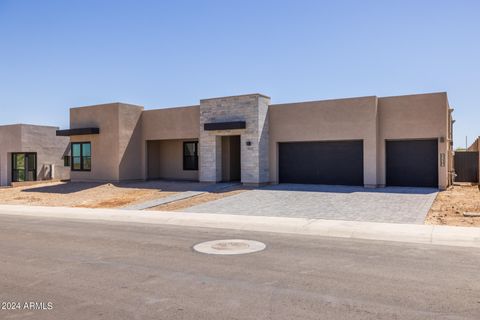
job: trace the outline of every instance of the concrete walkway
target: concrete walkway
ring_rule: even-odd
[[[173,212],[163,212],[129,211],[117,209],[97,209],[77,208],[0,205],[0,215],[10,215],[68,219],[139,223],[170,225],[190,227],[198,227],[228,229],[306,235],[389,241],[468,247],[480,247],[480,228],[453,227],[445,226],[379,223],[297,218],[247,216],[220,214],[208,214]]]
[[[209,186],[199,191],[187,191],[178,193],[173,195],[152,200],[137,204],[135,204],[123,207],[120,209],[127,210],[143,210],[155,207],[161,205],[177,201],[186,199],[203,194],[209,192],[213,192],[228,188],[238,184],[239,183],[217,183]]]
[[[138,204],[131,205],[129,206],[123,207],[120,209],[127,210],[143,210],[172,202],[187,199],[199,195],[206,193],[206,191],[186,191],[180,193],[157,199],[152,200]]]

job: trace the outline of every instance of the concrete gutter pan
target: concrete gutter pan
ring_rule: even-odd
[[[10,205],[0,205],[0,215],[10,215],[31,217],[97,221],[105,221],[154,224],[194,227],[215,228],[304,235],[387,241],[480,248],[480,228],[470,227],[458,227],[430,225],[398,224],[348,221],[255,216],[247,216],[220,214],[208,214],[177,212],[156,212],[114,209],[98,209],[55,207],[27,206]]]

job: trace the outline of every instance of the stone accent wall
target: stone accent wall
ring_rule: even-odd
[[[268,97],[258,94],[247,95],[209,99],[201,100],[200,107],[199,174],[200,181],[216,182],[221,180],[222,176],[221,159],[221,136],[234,135],[241,135],[241,182],[249,184],[259,184],[269,182],[268,155],[268,107],[270,100]],[[222,122],[227,122],[230,121],[246,121],[246,129],[207,131],[203,129],[205,123]],[[250,145],[246,144],[250,141]]]

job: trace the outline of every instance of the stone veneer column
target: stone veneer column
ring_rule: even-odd
[[[199,151],[199,180],[207,182],[218,182],[222,179],[221,156],[221,137],[231,135],[241,135],[241,182],[248,184],[261,184],[269,182],[268,157],[268,106],[271,98],[258,94],[247,95],[200,100],[200,128]],[[225,122],[231,121],[246,121],[246,129],[208,131],[204,130],[204,123]]]

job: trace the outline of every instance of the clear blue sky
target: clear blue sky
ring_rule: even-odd
[[[35,123],[68,127],[68,107],[118,101],[143,105],[148,109],[197,104],[201,98],[257,92],[271,96],[273,103],[371,95],[383,96],[442,91],[448,91],[451,106],[455,108],[456,128],[455,146],[464,146],[466,134],[471,142],[480,131],[480,1],[261,1],[207,1],[186,1],[16,0],[0,0],[0,123]]]

